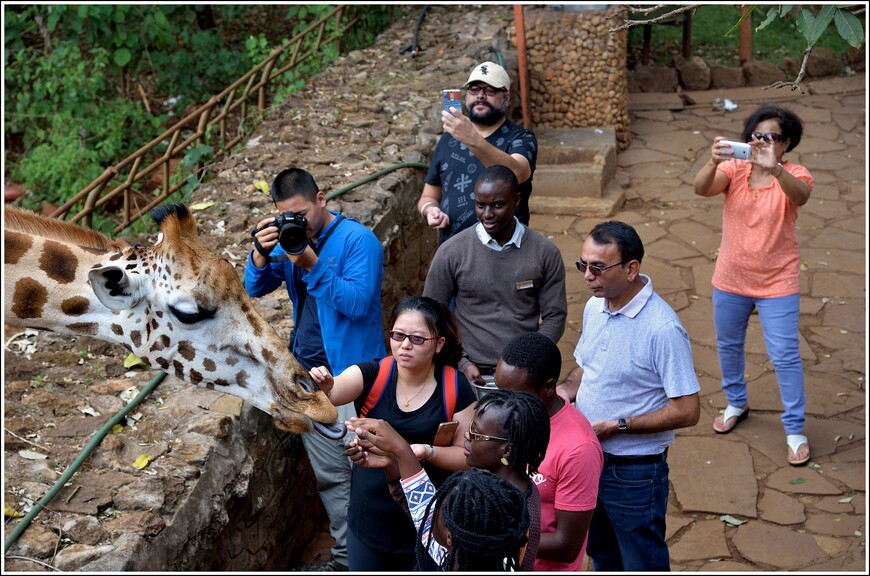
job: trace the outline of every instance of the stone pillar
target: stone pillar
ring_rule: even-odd
[[[626,149],[630,143],[626,57],[628,36],[626,31],[614,32],[609,31],[626,17],[624,6],[615,5],[602,10],[559,11],[547,6],[525,6],[526,43],[529,54],[530,104],[533,126],[553,128],[611,128],[615,131],[619,151]],[[516,45],[516,28],[511,28],[512,42]]]

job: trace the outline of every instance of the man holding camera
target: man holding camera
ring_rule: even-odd
[[[460,110],[452,107],[441,112],[444,133],[436,146],[417,207],[429,226],[441,230],[439,242],[443,243],[458,232],[478,223],[474,208],[474,187],[478,176],[483,169],[496,164],[507,166],[513,171],[520,185],[521,202],[515,215],[524,226],[529,224],[528,200],[531,194],[531,183],[537,156],[537,140],[532,132],[508,120],[506,115],[510,98],[511,79],[505,69],[494,62],[484,62],[473,69],[464,87],[467,116]]]
[[[373,232],[356,220],[326,208],[326,198],[309,172],[298,168],[289,168],[278,174],[271,187],[271,196],[281,216],[262,219],[252,232],[254,246],[246,263],[243,284],[251,297],[263,296],[285,284],[293,305],[294,327],[289,344],[291,351],[306,370],[319,366],[326,366],[337,375],[350,365],[386,356],[382,323],[381,292],[383,269],[383,248]],[[302,439],[317,480],[318,491],[330,521],[330,532],[335,540],[330,561],[316,568],[323,570],[347,570],[347,511],[350,493],[351,465],[345,454],[344,439],[331,440],[318,434],[303,434]],[[355,416],[353,404],[338,406],[338,421],[342,422]]]

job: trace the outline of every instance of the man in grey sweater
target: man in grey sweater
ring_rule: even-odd
[[[559,250],[549,239],[521,224],[515,216],[520,200],[519,185],[513,172],[505,166],[493,165],[482,171],[475,185],[475,211],[479,223],[462,231],[442,244],[436,252],[425,281],[424,295],[446,303],[454,302],[454,313],[459,326],[464,352],[458,367],[470,382],[483,387],[486,376],[492,376],[503,348],[513,337],[525,332],[540,332],[557,344],[564,331],[567,313],[564,264]]]

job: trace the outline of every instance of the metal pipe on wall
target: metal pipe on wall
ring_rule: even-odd
[[[517,42],[518,60],[521,107],[523,119],[523,124],[524,128],[531,128],[531,120],[529,108],[529,98],[528,75],[526,47],[525,41],[524,18],[524,12],[523,5],[519,4],[513,4]]]

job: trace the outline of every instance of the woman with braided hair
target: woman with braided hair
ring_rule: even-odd
[[[418,564],[422,564],[422,556],[433,549],[433,539],[442,549],[438,567],[445,571],[520,571],[522,552],[527,543],[530,522],[525,495],[509,482],[487,471],[473,468],[469,470],[453,473],[426,503],[421,517],[426,520],[419,525],[418,534],[421,545],[417,547]]]
[[[473,420],[466,435],[465,448],[466,461],[470,467],[489,471],[507,481],[525,495],[530,522],[527,545],[520,558],[520,570],[533,571],[541,531],[540,508],[540,495],[530,476],[536,473],[545,455],[550,435],[549,418],[546,407],[541,399],[530,393],[496,389],[489,392],[478,401]],[[408,445],[388,423],[380,420],[355,418],[346,423],[358,436],[360,443],[348,449],[348,454],[358,467],[384,468],[389,482],[396,486],[400,484],[418,530],[431,521],[431,511],[425,507],[434,494],[434,488]],[[431,537],[425,544],[430,556],[440,562],[445,552],[431,542]]]

